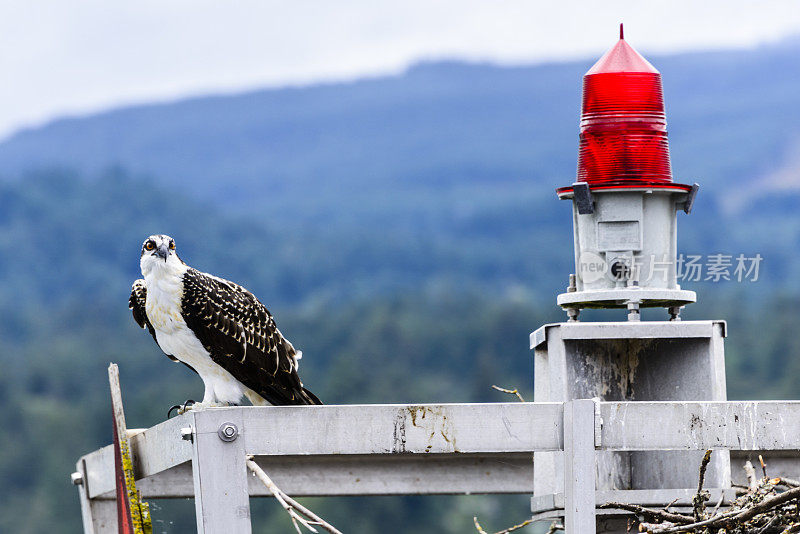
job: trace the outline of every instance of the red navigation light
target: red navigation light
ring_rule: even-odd
[[[587,182],[591,188],[628,187],[682,187],[672,183],[661,76],[659,72],[624,40],[622,25],[620,25],[620,40],[584,75],[582,111],[577,179],[581,182]]]

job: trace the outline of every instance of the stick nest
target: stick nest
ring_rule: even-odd
[[[700,534],[777,534],[800,533],[800,482],[785,478],[768,478],[763,460],[759,455],[763,477],[757,477],[749,460],[744,466],[749,485],[737,487],[737,499],[727,507],[720,507],[719,503],[710,510],[706,505],[709,500],[709,493],[703,489],[703,481],[711,451],[707,451],[700,468],[700,478],[697,492],[693,500],[691,514],[671,512],[668,505],[665,509],[652,509],[624,503],[606,503],[600,508],[628,510],[635,513],[639,522],[639,532],[655,534],[691,533]]]

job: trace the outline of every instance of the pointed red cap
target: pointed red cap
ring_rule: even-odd
[[[620,40],[598,60],[585,75],[590,75],[602,73],[625,72],[654,73],[657,74],[660,72],[624,40],[624,36],[622,24],[620,24]]]
[[[577,181],[589,183],[590,188],[646,187],[687,188],[672,182],[661,76],[659,72],[624,40],[621,25],[620,39],[584,76],[579,154]]]

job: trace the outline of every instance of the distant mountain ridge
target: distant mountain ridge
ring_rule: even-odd
[[[575,171],[581,79],[591,61],[511,67],[451,62],[420,64],[397,76],[299,88],[274,89],[119,109],[86,117],[65,119],[14,135],[0,145],[0,172],[8,177],[33,168],[60,166],[94,174],[114,164],[155,177],[165,187],[182,187],[187,193],[231,207],[266,208],[273,217],[312,217],[327,210],[312,197],[319,196],[356,208],[373,196],[400,194],[406,196],[467,187],[480,194],[487,185],[509,182],[550,195],[554,187],[570,182]],[[663,72],[674,168],[677,181],[699,180],[706,189],[724,195],[728,184],[750,182],[779,168],[791,143],[800,137],[800,75],[800,42],[791,41],[752,50],[699,53],[649,58]],[[305,208],[298,213],[287,212],[287,204]]]
[[[118,167],[135,176],[146,176],[164,192],[160,210],[170,212],[170,193],[208,205],[248,227],[270,228],[271,262],[278,261],[295,282],[279,286],[287,300],[312,297],[323,288],[336,298],[355,292],[362,295],[422,286],[474,286],[502,291],[533,290],[550,297],[565,284],[572,260],[569,204],[555,200],[554,188],[571,183],[575,174],[581,80],[591,61],[518,67],[442,62],[419,64],[401,75],[301,88],[275,89],[119,109],[87,117],[67,119],[17,134],[0,145],[0,179],[13,182],[31,169],[68,168],[88,180],[103,179],[109,167]],[[800,144],[800,42],[789,41],[752,50],[698,53],[649,58],[663,74],[675,181],[702,184],[693,215],[680,215],[679,248],[690,253],[761,253],[766,259],[763,281],[800,286],[800,202],[797,150]],[[102,206],[101,190],[89,186],[86,190]]]

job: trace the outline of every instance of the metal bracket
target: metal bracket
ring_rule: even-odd
[[[688,195],[683,207],[683,211],[687,214],[691,213],[695,199],[699,189],[699,183],[694,183],[691,189],[688,193]]]
[[[185,427],[180,429],[180,431],[181,439],[185,441],[193,442],[194,438],[194,431],[192,427]]]
[[[592,195],[588,184],[584,182],[577,182],[572,185],[575,204],[576,204],[579,214],[590,214],[594,213],[594,204]]]

